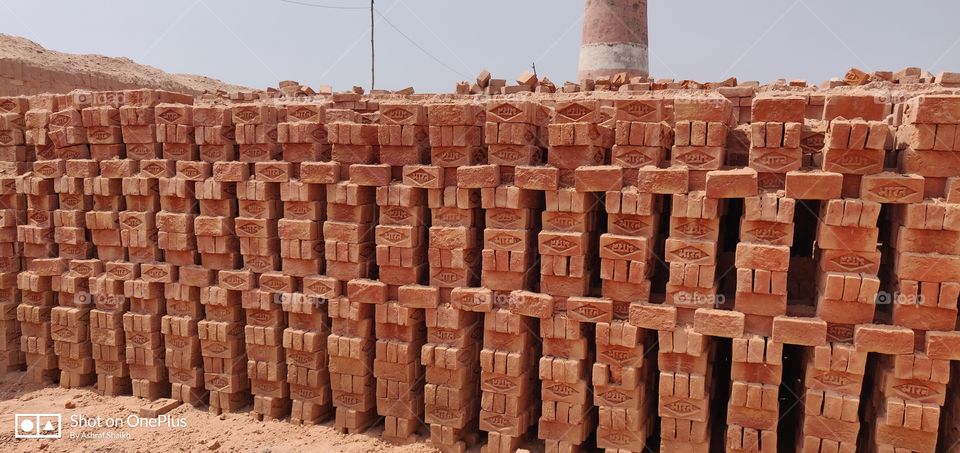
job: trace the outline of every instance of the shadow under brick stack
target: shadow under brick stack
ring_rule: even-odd
[[[806,350],[803,404],[805,418],[798,437],[804,450],[833,449],[841,451],[855,451],[860,426],[858,412],[869,350],[854,345],[854,333],[858,326],[873,323],[880,283],[877,277],[880,266],[880,252],[878,248],[880,203],[868,199],[846,198],[859,196],[862,176],[881,172],[890,135],[889,126],[881,122],[891,110],[880,97],[869,96],[830,96],[824,106],[824,120],[828,122],[820,172],[788,174],[787,194],[802,199],[821,199],[817,228],[817,286],[816,317],[826,323],[827,342]],[[845,118],[860,118],[852,121]]]
[[[424,418],[424,367],[421,360],[421,350],[426,341],[425,309],[437,307],[437,289],[419,286],[428,283],[427,235],[429,228],[427,190],[405,182],[404,173],[405,167],[423,165],[429,158],[429,139],[426,106],[414,103],[398,104],[381,102],[379,117],[379,165],[353,166],[352,171],[367,172],[371,183],[379,179],[376,195],[380,216],[375,235],[379,282],[386,285],[386,300],[376,305],[375,314],[377,343],[374,370],[377,381],[377,410],[385,419],[384,438],[397,442],[407,442],[422,427]]]
[[[20,294],[17,287],[17,275],[22,269],[22,247],[17,240],[17,226],[26,222],[26,198],[17,192],[16,177],[29,169],[24,164],[34,160],[37,148],[49,147],[45,126],[47,115],[30,115],[30,123],[26,117],[30,111],[27,97],[0,97],[0,161],[3,168],[0,178],[0,378],[9,372],[21,370],[25,363],[25,355],[20,346],[21,330],[17,315],[17,307],[20,301]]]
[[[119,215],[121,243],[126,252],[127,261],[114,261],[106,264],[106,271],[123,278],[124,295],[129,301],[129,311],[122,316],[126,341],[126,360],[129,366],[133,395],[151,400],[170,395],[170,389],[164,357],[166,353],[161,332],[162,318],[166,311],[163,280],[171,277],[163,264],[157,265],[164,257],[157,243],[156,213],[160,211],[159,177],[171,176],[173,165],[164,158],[159,132],[164,130],[164,138],[179,136],[185,139],[187,134],[183,131],[177,131],[176,125],[162,124],[169,121],[156,118],[157,101],[138,104],[132,108],[143,110],[142,123],[128,126],[124,132],[129,170],[135,174],[122,177],[122,187],[126,208]],[[161,110],[162,114],[175,113]]]
[[[449,103],[428,105],[429,136],[431,149],[430,165],[408,165],[404,167],[404,183],[427,189],[430,211],[429,248],[428,252],[430,285],[436,289],[435,306],[425,309],[427,341],[422,350],[422,363],[426,366],[425,403],[425,420],[429,424],[432,446],[448,453],[463,453],[478,440],[479,384],[479,356],[482,327],[483,295],[490,292],[476,287],[480,282],[480,236],[484,223],[483,212],[480,208],[480,189],[460,188],[457,183],[457,167],[462,164],[472,164],[483,157],[482,127],[486,116],[481,104]],[[411,288],[411,297],[416,292],[426,293],[427,289]]]
[[[224,140],[213,139],[214,144],[201,146],[201,159],[212,164],[210,176],[196,182],[195,194],[199,203],[200,215],[195,218],[194,229],[202,266],[210,271],[208,275],[209,285],[200,288],[200,299],[204,312],[204,319],[198,322],[198,332],[203,360],[204,384],[209,393],[209,410],[214,413],[237,411],[248,404],[250,383],[246,373],[247,358],[244,341],[244,312],[241,305],[240,291],[227,289],[245,286],[243,276],[228,273],[241,265],[240,248],[235,229],[235,218],[238,213],[237,194],[237,182],[246,181],[249,176],[249,163],[236,161],[237,151],[230,132],[234,132],[233,138],[241,133],[238,126],[255,121],[260,111],[255,108],[248,108],[243,120],[236,115],[238,111],[228,107],[213,110],[203,125],[214,137],[218,127]],[[223,281],[230,277],[237,277],[228,283]]]
[[[610,323],[613,315],[612,299],[589,298],[598,274],[594,273],[592,264],[597,260],[598,213],[601,202],[598,192],[617,191],[622,187],[622,169],[603,165],[609,160],[609,151],[614,143],[613,120],[602,125],[601,102],[582,100],[556,103],[554,118],[548,128],[548,165],[539,171],[556,173],[550,184],[555,186],[542,188],[547,207],[541,217],[542,229],[537,237],[541,261],[540,291],[552,298],[552,305],[540,315],[540,334],[542,341],[542,354],[539,365],[542,405],[538,434],[546,443],[547,451],[565,452],[578,450],[597,423],[590,399],[593,352],[594,323]]]
[[[242,307],[246,314],[245,338],[247,358],[247,373],[254,398],[254,414],[258,419],[283,417],[291,410],[286,362],[282,339],[287,319],[282,309],[281,300],[269,287],[283,288],[284,280],[273,278],[280,270],[278,220],[284,214],[280,196],[280,185],[290,179],[291,163],[281,161],[282,147],[278,143],[278,123],[285,121],[287,111],[284,106],[259,106],[255,121],[249,121],[251,110],[246,106],[234,108],[234,118],[245,123],[236,125],[236,137],[240,147],[240,160],[252,174],[253,180],[236,181],[239,213],[234,224],[243,258],[243,270],[236,272],[220,270],[220,283],[230,289],[241,291]],[[233,282],[241,283],[234,287]]]
[[[203,317],[203,308],[200,302],[200,288],[211,285],[211,272],[198,265],[197,241],[194,232],[194,224],[198,209],[194,182],[210,174],[210,163],[201,162],[197,142],[202,140],[203,132],[202,124],[212,109],[180,104],[160,104],[155,109],[158,137],[163,147],[163,157],[169,160],[156,163],[164,166],[164,175],[158,179],[161,211],[156,214],[157,242],[164,255],[164,265],[157,265],[143,273],[153,280],[164,284],[165,312],[161,320],[161,331],[164,337],[165,359],[173,399],[196,406],[207,404],[207,392],[204,387],[200,342],[197,336],[198,323]]]
[[[485,312],[483,349],[480,354],[482,391],[480,419],[480,429],[488,431],[486,451],[490,453],[515,450],[537,418],[538,385],[536,368],[540,350],[536,335],[538,328],[536,318],[525,316],[538,300],[550,298],[524,292],[537,290],[536,283],[537,251],[534,233],[540,229],[539,211],[543,208],[543,196],[539,192],[514,185],[516,160],[511,163],[503,159],[491,164],[459,168],[457,185],[462,188],[481,188],[481,206],[486,210],[482,264],[481,286],[492,291],[492,302],[483,304]],[[549,108],[530,101],[489,101],[486,106],[485,132],[489,157],[507,149],[524,157],[522,163],[529,165],[542,162],[544,129],[550,116]],[[519,295],[510,295],[514,291],[520,291]]]
[[[26,354],[29,380],[39,382],[57,379],[60,373],[51,333],[53,326],[51,320],[53,307],[58,304],[57,294],[53,289],[52,277],[61,275],[65,267],[61,259],[57,258],[59,252],[55,239],[54,212],[59,206],[59,198],[55,192],[57,180],[64,175],[66,159],[70,157],[82,158],[89,155],[80,110],[74,107],[70,96],[63,96],[61,102],[68,107],[49,115],[49,137],[54,146],[53,155],[43,155],[44,159],[33,163],[33,172],[17,177],[18,192],[27,195],[27,224],[18,226],[18,241],[23,242],[26,271],[20,272],[17,279],[21,295],[21,303],[17,311],[17,317],[21,324],[21,350]]]
[[[665,244],[664,259],[670,266],[665,303],[676,307],[674,328],[659,331],[659,414],[661,418],[661,452],[687,448],[696,451],[709,451],[710,401],[713,391],[713,360],[716,348],[712,338],[696,329],[694,313],[697,309],[713,307],[718,300],[717,264],[722,200],[708,196],[708,172],[720,169],[724,161],[728,124],[732,114],[729,101],[719,96],[700,98],[679,97],[674,100],[675,136],[671,156],[671,167],[687,167],[690,192],[673,195],[670,220],[670,234]]]
[[[611,157],[612,163],[623,169],[623,187],[618,190],[606,190],[604,201],[608,228],[600,237],[600,274],[603,296],[613,300],[613,319],[596,325],[597,362],[593,367],[594,401],[599,410],[598,446],[632,452],[643,452],[655,419],[653,404],[656,400],[656,366],[646,358],[646,353],[653,350],[653,339],[645,329],[656,330],[666,326],[658,325],[660,306],[651,304],[651,280],[654,270],[663,195],[670,192],[684,193],[687,189],[689,175],[686,168],[659,169],[673,140],[669,119],[670,110],[666,99],[646,98],[629,100],[617,100],[614,107],[615,141]],[[636,318],[634,322],[628,322],[628,318]]]
[[[292,406],[291,422],[296,423],[316,424],[332,415],[332,401],[329,377],[326,371],[328,362],[327,347],[330,325],[326,309],[327,293],[334,287],[321,276],[325,268],[321,226],[326,217],[326,187],[318,177],[319,161],[330,162],[330,151],[325,124],[326,105],[292,104],[286,107],[286,122],[278,123],[278,142],[282,145],[284,160],[290,162],[289,179],[280,183],[280,193],[283,204],[283,217],[277,222],[283,272],[263,274],[260,286],[282,298],[282,307],[287,316],[287,326],[282,334],[287,367],[286,372]]]
[[[876,365],[877,383],[872,401],[877,420],[871,437],[881,451],[935,451],[940,428],[941,408],[946,402],[947,386],[950,381],[950,361],[960,357],[953,347],[957,345],[957,300],[960,293],[960,257],[957,195],[955,177],[958,166],[955,154],[960,148],[957,131],[960,121],[960,100],[954,97],[921,96],[906,102],[898,137],[901,161],[899,170],[864,177],[861,187],[861,198],[894,205],[890,211],[889,252],[893,255],[891,275],[884,279],[892,296],[892,325],[901,328],[900,332],[884,332],[885,337],[871,340],[885,342],[882,352],[887,353]],[[954,173],[941,172],[945,166]]]
[[[372,167],[378,156],[378,126],[369,123],[370,118],[354,111],[327,109],[328,139],[332,145],[329,183],[327,187],[327,220],[323,226],[323,233],[327,275],[338,281],[344,296],[330,301],[329,315],[332,320],[331,334],[328,341],[329,365],[334,404],[336,411],[335,428],[341,432],[363,432],[376,422],[376,384],[373,372],[376,343],[374,329],[376,304],[385,302],[387,296],[384,285],[376,281],[376,257],[374,231],[378,216],[374,181],[379,173]]]

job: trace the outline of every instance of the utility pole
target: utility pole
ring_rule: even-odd
[[[375,50],[374,27],[374,0],[370,0],[370,6],[371,48],[371,91],[373,91],[375,84]]]

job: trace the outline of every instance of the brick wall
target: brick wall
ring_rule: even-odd
[[[462,451],[481,441],[491,453],[542,444],[548,452],[593,448],[637,452],[659,445],[660,451],[908,451],[931,452],[958,439],[953,361],[960,360],[960,332],[956,332],[960,274],[960,96],[947,89],[764,89],[743,87],[699,90],[467,97],[339,94],[207,106],[185,95],[149,90],[0,98],[0,322],[2,371],[68,387],[95,386],[103,394],[175,399],[217,411],[252,411],[256,416],[316,424],[332,417],[342,432],[361,432],[383,420],[383,438],[401,443],[421,434],[442,451]]]

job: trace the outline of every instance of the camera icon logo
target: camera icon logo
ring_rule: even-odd
[[[20,439],[57,439],[61,438],[62,432],[62,422],[60,414],[15,414],[15,438]]]

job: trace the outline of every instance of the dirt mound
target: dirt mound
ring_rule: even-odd
[[[36,94],[49,92],[62,93],[77,89],[102,90],[114,90],[140,88],[153,88],[195,94],[206,92],[249,90],[244,87],[228,84],[208,77],[186,74],[171,74],[150,66],[139,64],[127,58],[117,58],[91,54],[70,54],[49,50],[25,38],[0,34],[0,95]]]

